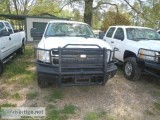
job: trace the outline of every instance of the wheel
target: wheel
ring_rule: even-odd
[[[0,60],[0,76],[2,74],[3,70],[3,64]]]
[[[25,51],[25,46],[26,45],[22,44],[21,48],[18,49],[17,53],[23,55]]]
[[[141,75],[141,69],[138,65],[136,61],[136,58],[134,57],[129,57],[124,60],[123,73],[126,79],[131,80],[139,80],[139,79]]]
[[[44,74],[38,73],[37,74],[37,79],[38,85],[40,88],[44,88],[48,87],[49,84],[48,83],[45,79],[46,78]]]

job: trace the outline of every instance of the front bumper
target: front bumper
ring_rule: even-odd
[[[151,51],[157,53],[157,55],[153,55],[152,57],[152,55],[142,54],[140,52],[141,49],[140,49],[137,56],[139,62],[142,67],[143,65],[143,70],[148,73],[157,77],[160,78],[160,74],[159,76],[160,70],[160,51],[158,51],[143,49],[144,50]],[[157,61],[150,60],[144,59],[143,58],[142,60],[141,56],[147,56],[154,59],[155,60]]]
[[[88,71],[88,70],[86,71],[82,69],[75,69],[71,71],[67,71],[59,73],[59,68],[54,66],[49,65],[42,63],[36,62],[36,69],[38,73],[45,74],[46,76],[46,81],[49,82],[55,82],[59,83],[64,86],[65,85],[89,85],[104,84],[115,75],[117,70],[117,66],[113,63],[108,64],[105,73],[101,71],[91,71],[93,70]]]
[[[145,62],[145,64],[144,71],[158,78],[160,78],[160,73],[159,75],[160,71],[160,63],[150,62]]]
[[[58,86],[73,85],[89,85],[104,84],[111,78],[116,74],[117,68],[114,64],[113,60],[111,60],[111,54],[115,52],[104,48],[57,48],[59,49],[54,49],[48,50],[50,57],[50,63],[45,63],[41,61],[36,60],[36,68],[38,73],[45,74],[45,76],[51,78],[51,79],[45,78],[49,82],[55,82],[55,81],[60,85]],[[35,48],[37,49],[35,50],[43,50],[41,49]],[[58,60],[57,58],[58,55]]]

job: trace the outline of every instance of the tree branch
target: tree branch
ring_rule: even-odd
[[[110,3],[106,2],[99,1],[95,7],[93,7],[93,11],[94,10],[98,8],[102,5],[109,4],[107,5],[115,6],[118,14],[119,12],[119,10],[117,4]]]
[[[70,0],[69,2],[62,6],[60,10],[56,12],[53,13],[60,13],[63,9],[63,8],[72,3],[77,1],[79,0]]]
[[[145,19],[151,22],[153,21],[150,20],[146,17],[145,16],[141,11],[139,11],[132,6],[127,0],[123,0],[129,5],[129,7],[133,10],[138,14],[141,14],[143,17]],[[141,2],[143,1],[138,0],[142,6]]]

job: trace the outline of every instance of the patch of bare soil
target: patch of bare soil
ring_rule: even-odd
[[[121,73],[118,73],[115,77],[108,81],[106,85],[104,86],[88,86],[78,87],[80,86],[66,87],[60,88],[53,86],[50,87],[45,89],[40,89],[38,86],[36,81],[35,81],[30,85],[27,87],[25,87],[17,89],[17,92],[22,96],[20,100],[16,100],[9,98],[4,98],[0,97],[0,104],[7,102],[10,103],[17,104],[17,106],[36,106],[45,107],[49,104],[57,105],[60,109],[61,108],[66,104],[70,104],[76,105],[78,109],[75,115],[70,116],[69,120],[81,120],[83,119],[85,114],[89,112],[95,112],[101,110],[105,111],[111,116],[115,119],[122,120],[122,119],[133,120],[159,120],[160,118],[160,111],[156,110],[154,104],[155,102],[159,102],[160,100],[160,81],[157,79],[151,76],[145,75],[138,81],[129,81],[125,79]],[[53,91],[56,91],[54,90],[61,90],[64,97],[60,100],[54,100],[52,101],[48,99]],[[27,99],[26,95],[31,92],[37,92],[38,96],[33,99]],[[13,87],[6,88],[8,87],[4,86],[2,87],[9,91],[14,91]],[[27,68],[30,69],[35,69],[33,68]],[[12,88],[12,90],[10,89],[8,88]]]

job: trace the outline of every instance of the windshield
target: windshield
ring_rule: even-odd
[[[155,30],[143,28],[126,28],[127,36],[128,39],[137,41],[142,40],[160,40],[160,36]]]
[[[0,22],[0,32],[5,29],[5,28],[4,24]]]
[[[51,36],[53,37],[58,36],[62,36],[77,37],[82,37],[93,38],[95,37],[93,33],[89,27],[89,26],[85,24],[73,23],[50,23],[48,26],[47,30],[45,34],[45,37],[49,37]]]

